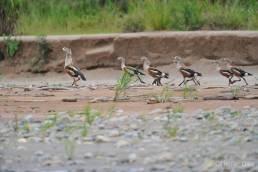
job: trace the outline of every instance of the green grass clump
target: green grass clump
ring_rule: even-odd
[[[172,96],[172,92],[169,86],[169,84],[168,86],[167,84],[163,86],[161,91],[159,95],[154,96],[155,100],[160,103],[165,103],[169,101],[171,96]]]
[[[121,95],[125,96],[126,90],[129,86],[129,85],[133,80],[133,75],[129,74],[127,71],[123,71],[122,74],[118,80],[115,88],[115,92],[114,101],[118,100],[119,99]]]
[[[43,134],[45,134],[46,131],[55,126],[56,126],[57,122],[57,118],[58,118],[56,113],[52,114],[54,115],[50,115],[42,122],[41,127],[40,129]]]
[[[83,118],[83,123],[81,129],[81,135],[82,137],[86,137],[88,134],[88,130],[89,128],[98,116],[100,116],[100,113],[98,111],[94,111],[89,105],[87,105],[84,110],[82,114]]]
[[[7,54],[10,61],[13,57],[14,57],[19,48],[21,44],[21,42],[20,41],[16,39],[11,37],[12,36],[7,36],[9,37],[4,38],[4,42],[6,49]]]
[[[175,138],[177,136],[179,128],[178,119],[181,118],[181,113],[183,113],[184,109],[182,105],[178,104],[180,105],[176,105],[173,109],[169,110],[168,114],[167,115],[167,120],[164,126],[164,128],[168,137],[171,138]]]
[[[231,87],[231,93],[234,98],[235,98],[239,97],[241,89],[240,86],[235,86]]]
[[[183,88],[183,96],[185,99],[196,100],[198,99],[198,94],[196,88],[195,88],[191,86],[185,85]]]
[[[66,139],[64,142],[64,148],[66,156],[68,160],[72,160],[74,157],[75,150],[76,146],[75,140],[73,139]]]

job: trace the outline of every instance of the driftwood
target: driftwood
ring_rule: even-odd
[[[77,102],[77,98],[63,98],[62,101],[65,102]]]
[[[213,96],[207,96],[203,97],[203,100],[239,100],[239,97],[236,97],[232,95],[217,95]]]

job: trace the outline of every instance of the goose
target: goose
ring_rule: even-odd
[[[126,71],[132,76],[136,76],[139,80],[141,83],[145,83],[140,77],[140,75],[146,75],[138,69],[130,66],[126,66],[125,63],[125,58],[123,57],[118,57],[117,60],[121,61],[121,69],[122,71]]]
[[[237,77],[239,79],[232,82],[236,82],[241,81],[242,78],[247,86],[248,84],[245,78],[247,76],[252,76],[254,75],[250,73],[243,70],[237,67],[233,66],[232,65],[232,61],[230,59],[224,58],[223,61],[225,61],[229,70],[233,73],[233,75]]]
[[[167,73],[162,72],[159,70],[155,68],[150,66],[151,64],[147,57],[141,57],[141,59],[143,62],[143,67],[144,71],[152,77],[154,78],[154,82],[153,80],[152,85],[157,84],[155,85],[160,86],[162,85],[161,82],[161,78],[169,78],[169,74]]]
[[[70,48],[64,47],[62,49],[65,53],[65,60],[64,69],[67,74],[73,78],[73,81],[72,86],[78,86],[77,83],[81,78],[83,80],[86,81],[86,77],[84,75],[80,70],[80,69],[75,66],[74,65],[72,61],[72,52]]]
[[[222,69],[221,66],[220,62],[216,60],[217,61],[212,62],[216,64],[216,68],[219,73],[223,76],[227,78],[228,78],[228,84],[229,86],[234,83],[232,80],[232,79],[234,75],[232,71],[226,69]]]
[[[202,76],[202,74],[191,69],[184,66],[182,66],[181,62],[182,58],[178,56],[175,56],[174,59],[175,64],[176,62],[176,67],[178,71],[182,74],[183,78],[183,80],[179,85],[180,87],[183,83],[185,84],[190,81],[192,81],[196,84],[194,85],[200,85],[200,82],[195,78],[198,76]],[[187,81],[186,78],[189,78]]]

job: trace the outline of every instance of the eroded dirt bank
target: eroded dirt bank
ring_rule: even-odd
[[[113,67],[118,65],[116,60],[117,56],[126,56],[128,64],[135,65],[141,64],[140,57],[143,56],[148,56],[154,65],[159,65],[170,64],[172,61],[171,56],[179,55],[185,58],[185,62],[192,64],[192,63],[201,59],[208,59],[231,58],[236,65],[258,65],[258,32],[242,31],[196,31],[194,32],[163,32],[141,33],[119,34],[95,35],[53,36],[47,36],[46,38],[48,43],[50,43],[52,51],[49,58],[49,63],[44,67],[44,71],[56,71],[58,72],[63,70],[63,65],[64,55],[61,49],[64,46],[70,47],[73,51],[74,61],[82,68],[92,69],[98,67]],[[24,71],[30,71],[32,59],[37,55],[37,37],[33,36],[22,36],[16,38],[22,41],[20,48],[16,54],[12,63],[7,60],[0,62],[1,71],[4,73],[13,69],[17,72]],[[5,51],[3,38],[0,38],[0,50],[7,56]]]

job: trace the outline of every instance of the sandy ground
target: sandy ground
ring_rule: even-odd
[[[121,72],[117,70],[107,68],[87,71],[83,70],[87,78],[87,82],[80,82],[80,87],[71,87],[72,79],[62,73],[49,73],[42,75],[35,75],[24,73],[18,75],[6,74],[0,80],[0,143],[0,172],[14,171],[39,172],[78,172],[88,171],[133,172],[156,171],[164,172],[173,171],[254,171],[258,170],[257,157],[257,144],[258,138],[257,129],[258,89],[256,77],[247,77],[250,86],[246,86],[241,82],[232,87],[227,87],[227,80],[219,75],[209,64],[200,61],[200,65],[192,66],[195,70],[204,71],[200,87],[195,87],[194,96],[198,99],[192,100],[191,95],[184,99],[183,92],[183,87],[177,87],[182,78],[175,70],[175,65],[158,67],[162,70],[170,73],[171,78],[161,82],[172,84],[170,87],[171,97],[169,102],[149,104],[150,100],[153,100],[155,96],[160,96],[164,87],[151,86],[152,79],[148,77],[144,78],[147,84],[133,83],[127,91],[126,99],[113,102],[115,83]],[[85,137],[81,136],[82,129],[77,126],[83,126],[81,113],[88,104],[101,113],[101,117],[95,120],[89,129],[89,134]],[[233,96],[232,91],[239,88],[236,94],[239,100],[203,100],[208,96],[216,96],[221,95],[227,97]],[[42,130],[52,114],[58,114],[56,124],[43,133]],[[180,106],[184,112],[172,117],[170,124],[168,113]],[[70,160],[65,157],[70,153],[65,146],[75,144],[74,158]],[[257,75],[257,66],[243,68]],[[72,133],[67,132],[70,126],[76,126]],[[64,102],[63,99],[76,100],[76,102]],[[17,124],[19,130],[13,130]],[[66,143],[70,138],[73,143]],[[178,131],[174,134],[175,126]],[[26,120],[31,121],[27,124]]]
[[[71,78],[63,73],[51,73],[34,75],[27,73],[22,73],[18,75],[14,75],[10,74],[4,75],[0,81],[0,94],[0,113],[2,118],[12,118],[15,114],[20,116],[33,115],[40,117],[54,111],[58,112],[63,111],[82,111],[87,103],[91,102],[95,99],[105,98],[111,100],[114,95],[114,86],[120,74],[119,70],[108,68],[84,71],[88,80],[85,82],[79,82],[80,86],[76,88],[71,87],[70,85],[72,81]],[[227,80],[218,74],[213,66],[205,61],[201,61],[198,65],[192,66],[192,68],[201,71],[205,71],[202,78],[200,78],[201,83],[201,87],[197,87],[198,101],[183,101],[181,102],[187,111],[192,111],[204,107],[207,109],[214,108],[224,105],[229,105],[238,108],[245,106],[258,106],[258,101],[242,99],[229,101],[229,100],[221,101],[223,100],[215,101],[214,100],[206,101],[202,100],[204,96],[213,96],[222,93],[230,93],[233,88],[227,87]],[[144,85],[136,83],[128,89],[127,94],[129,97],[129,101],[121,102],[106,101],[104,102],[92,103],[93,106],[101,111],[106,112],[110,107],[115,106],[129,112],[138,112],[145,113],[157,108],[164,108],[173,106],[177,103],[147,104],[148,99],[149,99],[155,95],[159,95],[163,87],[151,86],[152,79],[148,76],[143,79],[148,83]],[[168,66],[162,66],[158,68],[170,73],[170,79],[161,81],[164,83],[175,84],[175,86],[170,86],[174,97],[182,97],[183,93],[181,87],[176,86],[179,84],[182,78],[175,70],[175,65],[170,65]],[[253,86],[258,83],[255,77],[247,77],[250,86],[246,87],[241,87],[241,95],[258,94],[257,89]],[[257,66],[243,68],[255,74],[257,73]],[[77,102],[62,102],[63,98],[73,98],[77,99]],[[63,88],[63,90],[58,90],[44,89],[47,88],[53,88]],[[244,86],[243,81],[234,85]]]

